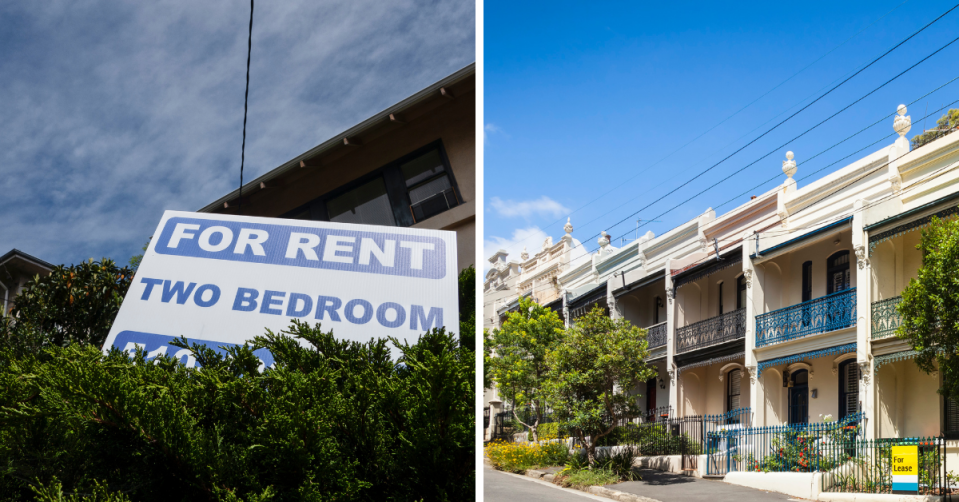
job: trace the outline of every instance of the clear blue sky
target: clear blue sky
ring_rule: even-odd
[[[90,258],[111,257],[122,263],[139,252],[166,209],[195,211],[238,187],[250,2],[201,2],[190,0],[147,2],[100,0],[77,2],[59,0],[47,2],[1,2],[0,10],[0,255],[14,247],[54,263],[76,263]],[[326,2],[298,0],[256,3],[250,88],[245,173],[247,182],[475,60],[475,6],[473,1],[361,0]]]
[[[799,179],[893,132],[891,118],[807,163],[808,158],[959,75],[959,41],[802,138],[789,140],[857,99],[959,35],[959,8],[788,122],[684,188],[616,227],[618,222],[742,146],[950,8],[954,2],[886,0],[862,2],[656,2],[553,2],[545,5],[487,0],[485,7],[485,253],[505,247],[515,260],[525,243],[531,253],[539,250],[546,235],[558,238],[569,215],[577,236],[591,251],[597,247],[595,234],[606,229],[619,247],[621,237],[633,238],[636,218],[652,218],[773,150],[774,154],[641,229],[661,234],[713,206],[719,215],[784,181],[780,165],[787,150],[795,151]],[[959,80],[908,108],[914,123],[909,138],[922,131],[922,116],[959,98]],[[799,183],[800,187],[894,141],[890,138]],[[814,64],[732,118],[726,119],[813,62]],[[941,112],[925,122],[930,129]],[[751,188],[774,176],[776,180]]]

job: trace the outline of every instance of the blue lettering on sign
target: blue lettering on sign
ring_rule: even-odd
[[[119,333],[113,343],[113,347],[128,352],[132,357],[138,348],[145,350],[147,360],[153,359],[160,355],[172,356],[188,367],[195,367],[197,363],[192,351],[169,345],[169,343],[177,337],[126,330]],[[222,355],[227,355],[225,348],[238,346],[236,344],[187,338],[188,345],[197,344],[204,345]],[[261,371],[266,367],[272,367],[274,360],[271,352],[265,348],[252,351],[261,362]]]
[[[175,217],[166,221],[154,248],[160,254],[232,261],[281,265],[433,279],[440,279],[446,276],[446,246],[441,238],[374,231],[360,231]],[[164,298],[174,298],[179,304],[182,296],[190,296],[189,285],[163,283]],[[153,284],[148,284],[148,290],[152,290]]]

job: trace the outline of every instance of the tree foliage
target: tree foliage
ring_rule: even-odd
[[[59,265],[47,276],[35,276],[28,281],[23,292],[16,298],[10,321],[0,336],[3,341],[17,345],[28,351],[34,351],[46,346],[64,346],[72,344],[90,344],[100,348],[104,342],[132,280],[132,271],[126,267],[120,268],[112,260],[104,258],[101,262],[90,261],[70,266]]]
[[[959,109],[951,109],[938,120],[936,129],[930,130],[914,136],[911,141],[912,143],[912,149],[918,148],[947,134],[954,131],[959,124]]]
[[[634,389],[641,388],[640,384],[656,376],[656,371],[644,362],[649,354],[645,330],[632,326],[627,319],[610,319],[603,309],[597,306],[584,316],[577,319],[575,325],[567,330],[564,342],[550,349],[547,354],[549,401],[557,418],[587,446],[587,456],[591,466],[595,463],[595,449],[598,442],[614,430],[619,421],[640,416],[641,409],[637,401],[640,396]]]
[[[489,378],[496,382],[499,394],[507,401],[513,404],[515,419],[530,429],[533,441],[537,440],[537,428],[547,407],[546,379],[548,371],[546,356],[547,352],[562,342],[564,333],[564,324],[553,310],[545,308],[526,297],[519,299],[519,311],[510,313],[500,329],[494,330],[491,336],[485,337],[486,351],[485,362],[488,366]],[[533,412],[532,424],[523,422],[515,411],[518,406],[530,406]]]
[[[902,294],[902,300],[898,307],[903,320],[896,333],[898,337],[907,340],[918,353],[915,360],[920,369],[928,373],[939,370],[942,374],[942,384],[939,393],[948,398],[959,399],[959,273],[959,220],[954,219],[943,221],[934,216],[928,227],[923,230],[918,248],[923,254],[923,263],[916,278],[912,279]]]
[[[473,351],[460,347],[455,337],[440,329],[427,333],[414,345],[391,340],[400,355],[392,361],[386,339],[362,343],[334,339],[333,333],[296,321],[281,335],[269,332],[245,346],[230,348],[227,358],[204,346],[191,347],[201,368],[186,368],[170,356],[147,361],[142,351],[133,359],[115,348],[105,355],[93,346],[51,347],[38,354],[18,359],[0,368],[0,500],[24,500],[37,490],[88,493],[100,486],[133,500],[460,500],[473,496],[474,466]],[[261,373],[253,350],[267,347],[273,354],[277,365]]]
[[[107,261],[57,269],[51,280],[35,279],[13,325],[0,325],[6,338],[0,348],[0,500],[89,501],[213,500],[217,501],[358,500],[461,500],[473,498],[475,477],[474,348],[442,329],[431,330],[411,345],[391,338],[361,343],[336,339],[331,331],[295,321],[284,333],[267,332],[244,346],[228,348],[226,357],[204,346],[187,347],[184,339],[172,344],[193,350],[198,368],[187,368],[170,356],[148,360],[142,351],[133,356],[112,348],[107,354],[99,350],[130,281],[126,271]],[[261,372],[253,351],[265,348],[273,354],[276,365]],[[460,275],[461,292],[470,279],[468,269]],[[460,330],[476,316],[461,315]],[[106,312],[92,312],[97,300]],[[66,293],[74,298],[58,308]]]

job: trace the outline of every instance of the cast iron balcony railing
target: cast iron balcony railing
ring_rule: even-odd
[[[856,326],[856,288],[851,288],[846,290],[756,316],[757,347],[783,342],[816,334]]]
[[[652,349],[665,346],[667,339],[667,322],[663,322],[646,328],[647,332],[648,349]]]
[[[743,308],[680,328],[676,329],[676,354],[682,353],[745,337],[745,308]]]
[[[896,330],[902,323],[902,318],[897,309],[902,299],[901,295],[890,298],[873,302],[871,315],[872,321],[872,339],[877,339],[895,335]]]

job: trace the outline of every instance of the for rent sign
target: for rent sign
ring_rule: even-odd
[[[892,490],[894,494],[917,494],[919,482],[918,457],[918,446],[913,445],[909,446],[892,446]]]
[[[192,342],[205,343],[210,347],[239,345],[270,329],[276,332],[288,327],[291,319],[322,323],[323,329],[332,329],[335,336],[364,342],[377,337],[415,338],[431,328],[444,326],[456,332],[459,323],[455,232],[167,211],[161,220],[104,346],[132,351],[139,347],[148,352],[148,357],[170,353],[189,365],[194,363],[191,353],[168,345],[169,341],[182,335]],[[267,367],[272,364],[272,357],[263,349],[258,355]]]

